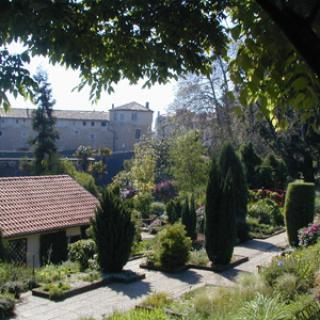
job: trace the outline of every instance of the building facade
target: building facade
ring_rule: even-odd
[[[134,144],[140,140],[142,136],[147,136],[151,134],[151,130],[153,113],[150,109],[148,103],[144,106],[136,102],[132,102],[118,107],[112,106],[109,112],[89,111],[54,110],[54,115],[56,119],[56,128],[59,133],[59,138],[56,143],[59,152],[72,151],[76,150],[80,145],[89,145],[96,149],[103,147],[109,147],[113,152],[122,151],[132,151]],[[7,151],[11,152],[24,151],[31,151],[32,149],[30,142],[36,134],[32,128],[32,119],[33,109],[16,109],[12,108],[7,112],[0,108],[0,151]]]

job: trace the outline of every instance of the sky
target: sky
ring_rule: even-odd
[[[89,110],[106,111],[110,109],[113,104],[117,106],[134,101],[144,105],[149,102],[151,110],[155,111],[154,116],[159,110],[161,114],[166,113],[167,107],[173,102],[176,83],[177,82],[173,81],[165,85],[155,85],[148,89],[142,89],[144,81],[140,81],[137,85],[130,85],[128,80],[123,80],[114,86],[114,91],[111,95],[106,92],[102,94],[100,99],[96,104],[89,101],[89,87],[85,87],[79,92],[76,90],[72,92],[72,89],[79,84],[79,72],[56,65],[51,65],[46,57],[34,57],[28,67],[34,74],[39,66],[48,72],[48,79],[52,87],[53,96],[56,101],[54,109],[71,110]],[[15,100],[12,96],[10,99],[12,107],[19,108],[32,108],[31,102],[19,97]],[[11,47],[14,51],[18,51],[17,48]]]

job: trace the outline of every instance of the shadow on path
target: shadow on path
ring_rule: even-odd
[[[151,287],[150,283],[147,282],[143,280],[144,281],[139,281],[132,283],[127,284],[121,283],[115,283],[108,285],[109,288],[114,291],[122,293],[132,299],[138,298],[144,295],[151,293]]]
[[[237,277],[241,274],[245,274],[243,273],[249,274],[250,272],[235,269],[231,269],[224,272],[218,274],[225,278],[233,282],[235,282]]]
[[[197,284],[202,281],[201,280],[202,276],[199,274],[193,271],[193,270],[188,269],[186,270],[181,272],[173,273],[163,273],[169,278],[177,279],[179,280],[186,283],[192,285]]]
[[[241,248],[244,248],[258,250],[264,252],[275,252],[279,251],[279,248],[275,245],[271,243],[264,240],[254,239],[241,244],[241,245],[237,247]]]

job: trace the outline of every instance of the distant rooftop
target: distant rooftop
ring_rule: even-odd
[[[102,111],[91,111],[69,110],[54,110],[53,114],[56,118],[60,119],[81,120],[99,120],[104,121],[102,120],[109,121],[109,113]],[[29,109],[11,108],[7,113],[0,107],[0,117],[5,118],[32,118],[32,112],[37,109]]]
[[[110,111],[114,110],[119,111],[141,111],[152,112],[149,107],[149,103],[146,103],[146,106],[144,106],[136,102],[132,102],[116,107],[112,107],[112,109]]]

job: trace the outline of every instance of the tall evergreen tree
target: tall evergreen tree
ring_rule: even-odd
[[[38,109],[33,112],[32,125],[33,128],[37,133],[36,137],[31,142],[34,147],[34,155],[35,159],[34,164],[34,174],[42,174],[51,172],[56,164],[57,154],[57,148],[55,143],[59,136],[55,126],[56,121],[53,115],[53,107],[55,103],[54,99],[52,97],[52,91],[48,82],[47,75],[44,71],[41,70],[36,74],[35,79],[38,84],[36,95],[36,104],[38,105]]]
[[[120,272],[125,264],[127,263],[130,254],[135,232],[135,226],[131,220],[131,216],[128,207],[123,205],[120,201],[119,197],[109,191],[105,191],[102,196],[99,206],[96,211],[95,218],[92,222],[93,228],[93,233],[97,248],[98,256],[98,262],[102,271],[105,272]]]
[[[257,154],[252,143],[250,142],[251,143],[242,145],[240,149],[241,159],[243,163],[245,170],[246,179],[247,183],[250,188],[255,188],[257,187],[258,179],[258,173],[259,167],[262,161],[260,157]]]
[[[210,260],[215,263],[222,264],[228,264],[231,258],[237,234],[244,238],[246,229],[245,226],[247,193],[244,175],[240,161],[231,145],[227,144],[223,148],[218,160],[213,157],[207,190],[206,199],[206,226],[205,230],[206,238],[206,249]]]
[[[183,204],[182,211],[182,223],[185,227],[186,228],[187,236],[191,238],[192,240],[196,240],[197,235],[196,230],[196,213],[194,200],[194,196],[192,195],[190,202],[187,196],[186,196]]]
[[[242,164],[238,156],[234,150],[231,144],[226,144],[223,149],[220,156],[219,163],[222,177],[226,178],[228,173],[230,174],[231,183],[233,187],[233,197],[231,201],[234,201],[235,214],[237,229],[237,235],[239,240],[242,241],[247,239],[247,226],[246,221],[247,209],[248,193],[246,181],[244,172]]]

